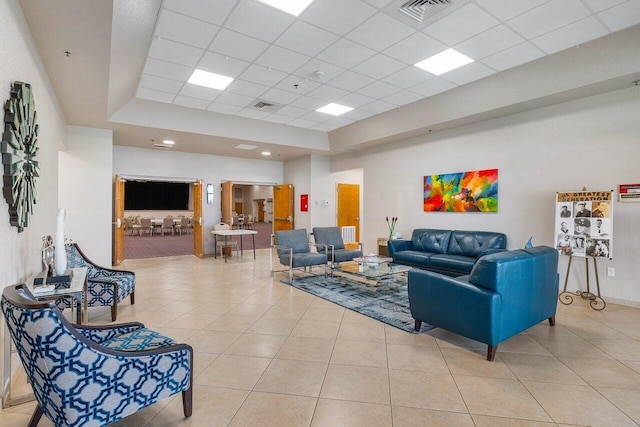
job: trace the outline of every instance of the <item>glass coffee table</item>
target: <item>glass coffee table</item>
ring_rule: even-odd
[[[411,268],[409,266],[391,263],[392,259],[388,257],[377,257],[370,257],[354,258],[353,262],[344,263],[340,265],[339,271],[365,279],[377,282],[393,276],[406,274]]]

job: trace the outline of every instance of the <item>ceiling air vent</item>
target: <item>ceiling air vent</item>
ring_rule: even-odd
[[[416,21],[421,22],[426,18],[439,12],[451,4],[452,0],[409,0],[400,7],[399,10]]]
[[[251,103],[253,109],[259,110],[260,111],[272,113],[280,109],[282,106],[274,102],[265,100],[257,99]]]

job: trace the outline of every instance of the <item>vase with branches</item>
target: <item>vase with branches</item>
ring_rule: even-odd
[[[391,240],[393,239],[395,227],[398,219],[398,217],[392,217],[391,219],[388,217],[386,217],[386,221],[389,229],[389,240]]]

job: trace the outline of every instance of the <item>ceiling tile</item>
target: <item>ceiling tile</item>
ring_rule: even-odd
[[[281,115],[287,116],[293,118],[301,117],[309,112],[309,110],[295,107],[290,105],[284,107],[279,110],[278,109],[278,114]]]
[[[268,68],[257,65],[251,65],[241,74],[240,78],[251,82],[265,85],[272,86],[276,84],[285,78],[288,74],[273,69],[269,70]]]
[[[386,97],[383,100],[390,103],[401,106],[409,104],[422,99],[422,96],[412,92],[406,90],[402,90]]]
[[[294,17],[262,3],[252,0],[241,0],[231,14],[227,20],[225,26],[230,29],[267,42],[272,42],[282,34],[283,32],[295,19]]]
[[[286,116],[279,114],[270,114],[270,115],[264,118],[263,120],[264,120],[275,123],[285,124],[293,120],[293,118],[288,116]]]
[[[331,63],[344,68],[350,68],[375,55],[377,52],[347,39],[343,38],[334,43],[318,55],[317,58]]]
[[[166,9],[162,9],[156,26],[155,35],[163,38],[203,49],[207,48],[218,30],[218,26],[211,24],[189,17],[172,12]]]
[[[406,67],[406,64],[382,54],[378,54],[373,57],[365,61],[352,69],[357,72],[358,72],[377,79],[383,78],[397,71]]]
[[[435,39],[440,41],[449,46],[452,46],[463,41],[492,27],[499,23],[495,18],[484,11],[474,4],[470,3],[454,11],[450,14],[423,29],[423,32]]]
[[[149,53],[149,57],[187,66],[194,67],[197,63],[203,54],[204,50],[164,39],[160,40],[154,37]]]
[[[549,54],[575,46],[587,41],[606,35],[607,31],[601,23],[595,17],[589,17],[582,20],[546,34],[532,40],[531,43],[538,47],[546,53]]]
[[[170,93],[175,94],[179,91],[184,83],[179,81],[153,76],[147,75],[143,75],[140,81],[139,86],[143,88],[151,89]]]
[[[205,109],[209,106],[211,102],[203,99],[194,98],[190,97],[182,96],[179,95],[174,99],[173,104],[191,108],[201,109]]]
[[[338,36],[316,27],[301,21],[297,21],[286,30],[275,42],[275,44],[306,55],[315,56],[338,39]]]
[[[323,122],[321,123],[320,123],[310,127],[310,129],[326,132],[328,132],[336,129],[340,127],[339,125],[330,123],[328,122]]]
[[[254,99],[254,98],[242,95],[231,93],[225,91],[219,95],[216,99],[216,103],[218,102],[226,104],[231,105],[242,107],[246,107],[250,105]]]
[[[205,53],[204,57],[200,61],[197,66],[198,69],[219,74],[226,76],[235,78],[238,76],[248,67],[249,63],[233,58],[227,57],[210,51]]]
[[[422,33],[417,32],[408,37],[385,50],[384,54],[404,62],[409,65],[413,65],[420,61],[444,50],[448,47],[447,46]]]
[[[284,72],[291,73],[299,68],[310,59],[310,57],[295,52],[285,48],[274,45],[270,45],[265,51],[255,62],[260,65],[264,66],[268,68],[270,67]]]
[[[155,101],[167,103],[171,103],[175,97],[175,95],[170,93],[158,91],[150,89],[142,88],[138,88],[136,95],[137,98],[145,99]]]
[[[354,109],[340,116],[350,120],[357,121],[370,117],[374,115],[373,113],[358,109]]]
[[[235,115],[236,114],[243,109],[242,108],[242,107],[235,106],[219,103],[213,103],[206,109],[209,111],[225,114]]]
[[[225,91],[239,94],[255,98],[259,97],[270,88],[267,86],[245,81],[236,79],[225,89]]]
[[[397,87],[407,89],[421,82],[434,78],[432,74],[426,72],[414,66],[408,66],[403,69],[396,72],[382,79],[385,82],[397,86]]]
[[[218,34],[209,49],[225,55],[247,61],[254,61],[264,50],[269,45],[266,42],[231,31],[223,28]]]
[[[338,99],[337,103],[355,108],[358,108],[362,106],[371,103],[376,99],[357,93],[351,93],[339,99]]]
[[[376,9],[365,3],[359,0],[323,0],[314,2],[299,16],[303,20],[334,33],[343,35],[350,31],[358,25],[366,20],[376,12]]]
[[[175,80],[186,81],[190,77],[193,72],[193,68],[151,58],[147,58],[143,72],[143,73],[160,77],[163,77]]]
[[[639,23],[640,23],[640,7],[637,0],[631,0],[612,8],[599,13],[599,16],[609,28],[611,31],[617,31]]]
[[[383,8],[394,1],[398,1],[396,0],[363,0],[366,2],[380,9]]]
[[[376,82],[357,91],[360,95],[368,96],[372,98],[377,99],[383,98],[397,92],[401,90],[401,89],[397,87],[381,81],[376,81]]]
[[[347,71],[336,78],[330,81],[331,85],[347,91],[355,91],[374,82],[374,79],[355,72]]]
[[[548,1],[549,0],[538,0],[516,1],[492,0],[474,0],[478,5],[499,19],[505,21],[534,8]]]
[[[393,109],[398,108],[395,104],[392,104],[385,101],[378,100],[361,107],[362,110],[368,111],[375,114],[379,114]]]
[[[481,62],[499,71],[505,70],[531,61],[544,56],[544,53],[539,49],[528,42],[525,42],[488,57],[484,58]]]
[[[589,11],[580,0],[553,0],[506,22],[508,25],[517,32],[529,39],[539,36],[584,18],[590,14]]]
[[[288,104],[292,102],[301,96],[300,94],[296,94],[292,92],[286,91],[280,89],[272,88],[272,89],[263,94],[261,98],[270,101],[272,101],[278,104]]]
[[[320,86],[309,93],[310,96],[321,100],[325,100],[331,102],[337,99],[346,95],[349,92],[326,84]]]
[[[329,120],[335,116],[333,116],[328,114],[315,111],[313,111],[301,117],[301,119],[306,120],[315,121],[313,122],[320,123]]]
[[[323,106],[327,104],[327,101],[323,99],[320,99],[309,96],[302,96],[291,103],[290,105],[298,108],[306,110],[307,112],[314,111]]]
[[[163,8],[167,9],[195,18],[219,25],[222,24],[227,17],[237,0],[216,0],[215,7],[212,7],[211,0],[191,0],[187,1],[181,0],[164,0],[163,4]]]
[[[304,128],[309,128],[312,126],[317,124],[318,123],[310,120],[302,119],[298,118],[290,122],[289,125]]]
[[[589,7],[589,8],[596,12],[599,12],[625,2],[629,0],[584,0]]]
[[[378,51],[382,51],[390,46],[407,37],[415,32],[412,28],[382,12],[380,12],[346,35],[347,38]]]
[[[458,86],[441,78],[436,77],[412,87],[411,90],[420,94],[427,97],[449,90],[454,88]]]
[[[218,97],[222,92],[219,90],[205,87],[188,83],[186,83],[180,92],[180,95],[188,96],[212,101]]]
[[[478,60],[521,43],[525,40],[509,28],[504,25],[499,25],[470,38],[455,46],[454,49],[475,60]]]
[[[294,75],[290,75],[275,86],[276,88],[293,92],[297,94],[304,95],[316,88],[321,84],[319,82],[313,81]]]
[[[238,112],[237,115],[240,116],[255,119],[262,119],[268,116],[270,113],[253,109],[247,108],[245,108]]]
[[[496,71],[485,65],[479,62],[474,62],[441,75],[440,77],[457,85],[463,85],[490,75],[495,73]]]
[[[333,125],[337,125],[337,127],[342,127],[350,124],[354,122],[354,120],[352,120],[348,119],[343,116],[338,116],[340,117],[334,117],[327,121],[327,123],[329,123]]]
[[[340,74],[345,71],[345,69],[317,59],[312,59],[297,70],[296,69],[295,75],[321,83],[324,81],[328,81],[336,77]],[[325,76],[320,79],[314,74],[318,70],[322,70]]]

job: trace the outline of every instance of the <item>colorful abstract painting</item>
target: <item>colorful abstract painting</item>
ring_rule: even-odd
[[[424,176],[424,212],[438,211],[447,212],[498,212],[498,169],[485,170]]]

